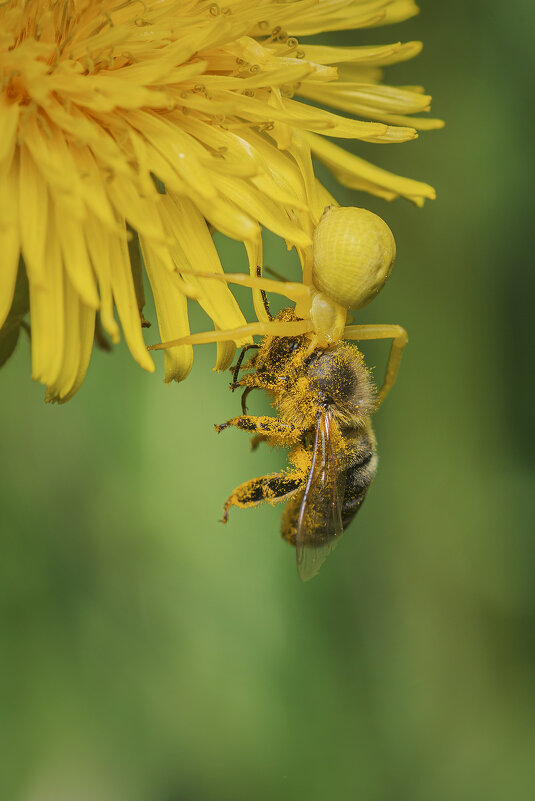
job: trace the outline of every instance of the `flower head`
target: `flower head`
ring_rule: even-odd
[[[261,262],[261,228],[267,227],[300,251],[305,271],[313,227],[331,198],[314,176],[311,155],[325,162],[343,184],[390,199],[401,194],[419,204],[435,194],[428,185],[391,174],[338,147],[337,138],[396,144],[416,137],[416,130],[441,126],[439,120],[407,116],[428,110],[430,98],[415,88],[395,88],[380,84],[381,68],[419,53],[419,43],[344,48],[308,43],[306,37],[320,32],[375,26],[404,19],[418,11],[412,0],[291,0],[287,2],[231,0],[224,6],[196,0],[11,0],[0,6],[0,121],[0,243],[4,264],[0,281],[0,354],[13,348],[25,310],[23,264],[28,278],[33,378],[46,384],[48,400],[67,400],[79,388],[88,366],[97,322],[115,343],[120,335],[116,312],[131,354],[145,370],[155,370],[142,336],[142,268],[146,271],[155,300],[161,337],[168,341],[188,334],[187,297],[198,300],[218,328],[236,328],[246,321],[226,284],[190,274],[193,268],[209,273],[223,270],[208,225],[245,244],[252,270]],[[191,345],[166,350],[166,380],[180,380],[189,373],[193,357]],[[217,367],[229,365],[235,346],[219,345]],[[307,101],[335,109],[328,112]]]

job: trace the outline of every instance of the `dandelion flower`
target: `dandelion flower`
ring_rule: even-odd
[[[312,155],[326,164],[343,184],[390,199],[402,195],[419,204],[435,195],[427,184],[393,175],[338,147],[337,138],[394,144],[414,139],[417,130],[440,127],[440,121],[411,115],[428,111],[430,98],[418,89],[382,85],[380,68],[417,55],[420,43],[346,47],[309,44],[306,37],[322,32],[377,26],[406,19],[418,11],[412,0],[230,0],[223,6],[199,0],[9,0],[0,6],[0,121],[0,246],[3,262],[0,281],[0,363],[8,359],[30,309],[32,376],[47,386],[47,400],[66,401],[77,391],[86,373],[95,336],[104,331],[114,343],[119,341],[120,325],[131,354],[146,371],[155,370],[142,336],[143,269],[154,296],[161,339],[172,340],[188,334],[187,298],[195,298],[219,329],[237,328],[246,321],[227,285],[192,275],[190,271],[222,272],[210,229],[244,242],[252,270],[261,262],[261,231],[264,226],[296,247],[305,265],[313,227],[330,198],[313,173]],[[185,345],[165,351],[166,381],[185,379],[192,365],[192,347]],[[217,368],[227,367],[234,353],[234,343],[218,345]]]

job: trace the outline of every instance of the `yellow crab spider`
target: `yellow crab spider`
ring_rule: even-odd
[[[274,292],[287,298],[295,303],[295,314],[300,320],[288,321],[267,319],[232,329],[199,333],[150,346],[149,350],[165,349],[179,345],[209,343],[223,341],[239,341],[255,335],[285,337],[293,337],[311,333],[310,349],[324,348],[341,339],[358,341],[382,339],[391,339],[392,343],[383,384],[377,396],[376,408],[380,405],[395,382],[403,350],[408,340],[407,333],[401,326],[389,324],[365,325],[346,325],[347,310],[357,310],[365,306],[376,296],[390,275],[396,254],[395,240],[388,226],[380,217],[363,208],[329,206],[325,210],[314,232],[312,251],[313,256],[312,283],[283,282],[239,273],[221,274],[194,272],[199,276],[241,285],[264,292]]]

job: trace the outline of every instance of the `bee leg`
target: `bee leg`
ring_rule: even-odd
[[[253,451],[257,449],[260,443],[264,442],[268,439],[267,438],[264,434],[256,434],[251,440],[251,450],[254,450]]]
[[[273,389],[275,383],[271,377],[258,372],[252,372],[244,375],[236,382],[237,386],[269,390]],[[254,368],[254,365],[250,366]]]
[[[302,473],[297,471],[292,473],[282,473],[263,476],[245,482],[237,487],[229,497],[225,503],[221,522],[227,523],[229,515],[229,511],[232,506],[243,508],[255,506],[265,501],[275,503],[286,499],[288,495],[296,491],[303,485],[304,477]]]
[[[376,399],[375,410],[379,407],[394,384],[396,379],[404,349],[408,341],[408,335],[404,328],[398,325],[381,324],[377,325],[362,325],[348,326],[344,329],[343,338],[358,341],[382,339],[392,339],[392,343],[383,383]]]
[[[246,399],[247,397],[254,388],[255,387],[246,387],[242,395],[241,400],[241,406],[243,415],[247,415],[247,410]]]
[[[248,396],[253,389],[263,389],[269,392],[273,390],[277,382],[270,378],[257,373],[250,373],[245,375],[240,379],[231,384],[230,387],[233,391],[239,387],[245,388],[241,398],[241,406],[243,415],[247,415],[247,409],[246,400]]]
[[[272,444],[285,445],[291,445],[296,443],[299,439],[300,435],[299,431],[294,424],[283,423],[276,418],[265,416],[240,415],[214,427],[218,433],[226,428],[232,426],[236,427],[242,430],[261,435],[272,442]]]

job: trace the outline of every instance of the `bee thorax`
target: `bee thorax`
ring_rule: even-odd
[[[330,409],[342,425],[355,423],[357,419],[367,418],[373,411],[374,393],[368,371],[359,352],[343,343],[338,343],[330,349],[315,351],[308,364],[307,375],[311,393],[315,395],[320,403]]]

